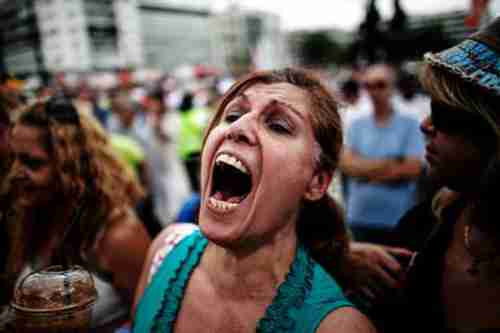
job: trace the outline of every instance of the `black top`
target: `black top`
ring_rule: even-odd
[[[402,293],[390,297],[382,302],[375,304],[371,303],[368,308],[364,302],[363,308],[368,317],[374,321],[379,331],[383,333],[416,332],[447,332],[443,315],[441,303],[439,298],[441,285],[442,263],[452,237],[453,227],[458,219],[458,215],[464,204],[463,200],[458,199],[444,210],[442,216],[442,222],[438,220],[432,212],[430,201],[426,201],[407,212],[400,221],[396,230],[398,240],[394,245],[408,248],[418,253],[408,269],[406,283]],[[356,304],[360,304],[358,300],[353,300]]]

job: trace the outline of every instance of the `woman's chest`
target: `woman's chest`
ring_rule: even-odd
[[[227,300],[227,297],[222,297],[208,284],[200,284],[200,281],[193,276],[186,289],[174,326],[174,333],[209,332],[227,332],[244,333],[255,332],[260,319],[263,318],[267,307],[271,301],[248,300],[244,302],[240,301],[236,302]]]
[[[460,222],[456,227],[456,231],[444,258],[441,280],[441,300],[448,328],[454,329],[458,332],[476,333],[486,329],[500,329],[500,275],[494,273],[493,265],[500,265],[500,261],[493,263],[479,265],[477,271],[471,269],[474,265],[474,261],[464,245]]]

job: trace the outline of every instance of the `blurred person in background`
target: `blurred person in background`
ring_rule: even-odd
[[[348,78],[339,83],[339,93],[340,101],[343,103],[339,109],[345,134],[353,120],[366,113],[366,108],[362,108],[361,95],[361,89],[360,84],[353,75],[349,75]],[[347,177],[338,169],[329,188],[329,193],[345,207],[345,199],[348,196],[346,183]]]
[[[150,171],[151,189],[153,197],[154,211],[162,226],[165,227],[176,220],[176,217],[185,201],[190,197],[192,191],[191,186],[185,166],[179,155],[179,144],[181,132],[181,117],[178,111],[173,109],[168,108],[166,103],[167,97],[163,89],[159,87],[150,92],[147,98],[148,119],[148,124],[152,129],[152,133],[148,152]]]
[[[147,151],[150,144],[151,130],[145,123],[145,117],[140,114],[139,105],[132,100],[128,92],[124,91],[119,91],[111,98],[111,109],[112,113],[108,123],[108,130],[111,136],[112,144],[116,147],[118,152],[134,167],[148,196],[150,195],[150,180]]]
[[[151,129],[147,125],[144,116],[140,112],[138,103],[134,102],[131,97],[129,91],[123,90],[119,90],[111,96],[111,115],[108,122],[111,145],[117,154],[133,168],[140,180],[146,195],[137,205],[137,213],[147,229],[150,236],[153,237],[161,230],[161,224],[154,212],[151,173],[151,154],[147,154],[152,150],[153,143],[151,141],[152,136]]]
[[[107,126],[108,119],[110,115],[109,110],[103,109],[99,104],[97,98],[97,91],[90,87],[86,81],[82,80],[75,89],[76,95],[74,99],[74,103],[77,108],[81,113],[85,113],[93,116],[97,119],[104,128],[108,127]]]
[[[144,147],[148,144],[148,140],[151,136],[150,129],[146,124],[145,117],[138,102],[134,101],[128,92],[119,90],[112,95],[111,102],[111,109],[112,113],[108,123],[108,129],[110,132],[127,136],[135,140]]]
[[[203,117],[203,113],[201,113],[202,117],[202,122],[198,121],[197,113],[194,101],[194,93],[189,91],[184,93],[178,108],[181,117],[179,139],[179,145],[178,147],[180,156],[184,163],[187,171],[192,189],[196,192],[199,192],[199,161],[203,135],[203,128],[208,124],[208,117]]]
[[[348,128],[354,119],[364,114],[362,111],[366,112],[366,108],[363,110],[360,99],[361,99],[361,90],[360,83],[351,77],[340,84],[340,92],[341,100],[344,104],[341,115],[344,127],[344,129]]]
[[[131,302],[150,241],[148,234],[132,209],[144,194],[135,175],[113,152],[105,132],[94,119],[79,113],[66,97],[54,97],[28,106],[14,123],[10,140],[14,160],[8,179],[6,198],[2,203],[2,222],[7,227],[9,243],[6,271],[10,279],[0,289],[6,288],[11,296],[14,283],[30,272],[53,264],[78,264],[88,269],[93,275],[99,296],[93,310],[92,327],[102,333],[124,322],[128,317]]]
[[[387,65],[377,64],[369,67],[364,74],[363,83],[369,94],[373,104],[373,112],[355,119],[347,129],[346,140],[340,162],[341,171],[348,176],[346,206],[348,223],[356,240],[387,244],[390,240],[391,234],[399,219],[407,210],[416,204],[416,181],[422,172],[424,144],[417,120],[402,114],[394,106],[391,100],[394,89],[395,77],[393,69]]]
[[[192,109],[184,114],[181,135],[186,146],[181,150],[186,159],[186,164],[191,173],[191,182],[196,184],[191,196],[184,202],[176,220],[178,222],[184,222],[197,223],[199,209],[201,201],[201,197],[199,192],[200,176],[200,157],[203,139],[205,131],[221,97],[218,92],[216,84],[206,90],[207,96],[207,101],[206,105]]]
[[[402,70],[398,73],[397,86],[397,92],[394,96],[394,101],[395,107],[403,113],[412,116],[420,122],[430,114],[430,98],[426,95],[421,93],[421,89],[420,84],[416,75],[411,73],[407,70]]]

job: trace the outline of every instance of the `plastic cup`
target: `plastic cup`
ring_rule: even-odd
[[[59,266],[52,266],[45,269],[28,274],[16,287],[12,304],[14,326],[16,332],[31,333],[81,333],[89,331],[93,305],[97,298],[97,294],[92,276],[86,270],[79,266],[74,266],[64,270]]]

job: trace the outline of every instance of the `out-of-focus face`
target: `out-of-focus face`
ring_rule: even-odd
[[[118,100],[114,102],[113,107],[113,112],[118,116],[121,123],[124,127],[128,128],[132,126],[135,118],[135,114],[134,107],[132,104],[127,101],[122,100]]]
[[[367,91],[376,107],[379,104],[385,104],[389,102],[393,92],[394,80],[392,74],[390,70],[387,66],[381,65],[375,65],[366,70],[363,80],[363,85]]]
[[[430,177],[439,183],[447,186],[454,190],[460,191],[469,190],[478,185],[479,178],[488,161],[488,157],[482,148],[466,135],[467,128],[461,130],[456,128],[450,129],[451,125],[455,127],[458,122],[454,120],[453,112],[437,106],[433,104],[431,116],[424,119],[421,124],[421,131],[424,133],[426,141],[426,159],[428,163],[428,172]],[[464,112],[458,110],[455,112]],[[470,126],[473,126],[472,121]]]
[[[13,182],[14,190],[18,199],[17,204],[24,208],[30,208],[43,206],[51,201],[53,195],[55,190],[54,184],[55,180],[55,171],[54,164],[47,150],[43,144],[43,139],[46,134],[42,129],[35,127],[18,124],[12,129],[11,142],[11,147],[14,158],[13,167]]]
[[[315,159],[319,154],[319,147],[315,142],[310,113],[311,106],[309,94],[305,91],[288,83],[263,84],[257,83],[240,92],[225,108],[221,120],[209,134],[202,155],[201,176],[202,192],[202,203],[200,211],[200,226],[204,234],[215,243],[226,247],[239,246],[250,246],[271,240],[282,231],[294,232],[296,218],[303,198],[310,192],[311,184],[315,178]]]

